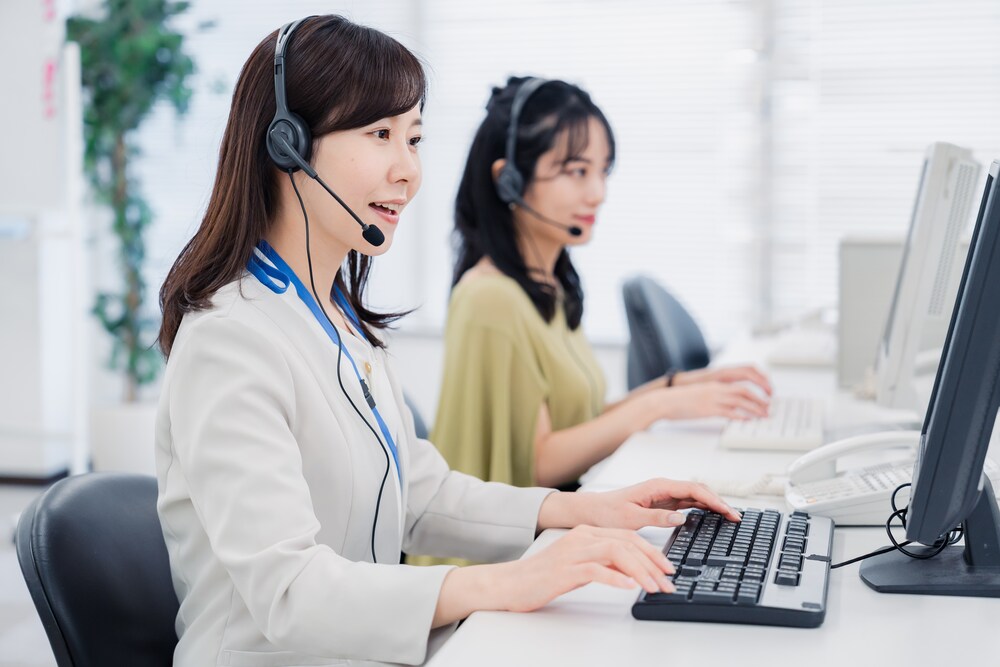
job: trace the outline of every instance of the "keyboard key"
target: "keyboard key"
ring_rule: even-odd
[[[787,536],[784,539],[782,546],[782,551],[794,551],[800,553],[804,551],[806,541],[805,537]]]
[[[693,602],[725,604],[733,603],[734,599],[734,593],[727,591],[701,591],[696,587],[692,595],[691,600]]]
[[[799,582],[799,574],[796,572],[792,572],[784,570],[779,570],[775,577],[775,583],[781,585],[797,586]]]
[[[736,555],[714,556],[710,555],[706,562],[709,565],[743,564],[744,558],[740,556]]]
[[[669,604],[688,603],[688,596],[679,591],[676,593],[645,593],[644,600],[648,602],[660,604]]]
[[[739,589],[736,600],[737,604],[744,605],[756,605],[758,600],[761,586],[753,584],[742,584]]]
[[[793,570],[797,571],[801,570],[802,561],[802,557],[800,556],[789,554],[782,554],[779,563],[779,569]]]

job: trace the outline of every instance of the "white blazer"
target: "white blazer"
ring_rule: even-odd
[[[386,453],[341,392],[336,373],[337,349],[292,287],[278,294],[248,274],[217,292],[210,309],[184,316],[167,365],[156,425],[156,463],[159,488],[158,509],[179,604],[175,666],[275,667],[423,662],[440,587],[449,568],[399,565],[399,553],[465,557],[482,562],[517,558],[534,538],[539,508],[549,489],[520,489],[479,480],[450,470],[431,442],[418,439],[386,352],[341,332],[361,372],[368,375],[371,392],[398,446],[403,485],[392,461],[379,508],[375,544],[377,563],[371,563],[372,527],[379,487],[386,470]],[[366,419],[380,432],[346,355],[340,368],[344,386]]]

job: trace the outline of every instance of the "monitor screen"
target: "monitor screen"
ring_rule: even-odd
[[[982,469],[1000,401],[997,383],[1000,376],[1000,266],[995,256],[1000,235],[1000,205],[995,196],[998,162],[990,169],[948,333],[923,426],[920,451],[914,473],[907,538],[929,544],[962,521],[975,503],[981,491]]]
[[[994,161],[990,169],[931,396],[923,424],[919,450],[914,469],[910,503],[904,515],[907,539],[926,547],[898,545],[863,562],[859,573],[863,581],[878,592],[1000,597],[1000,510],[990,481],[982,473],[1000,403],[1000,196],[1000,161]],[[961,534],[965,545],[955,545]]]

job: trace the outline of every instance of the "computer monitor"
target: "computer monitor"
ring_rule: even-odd
[[[875,399],[882,406],[922,411],[926,408],[927,394],[918,392],[916,380],[922,375],[929,378],[937,367],[960,276],[961,261],[959,240],[969,221],[981,167],[972,157],[969,150],[943,142],[933,144],[927,149],[895,289],[875,361]]]
[[[960,286],[923,425],[921,440],[914,471],[906,528],[906,539],[932,546],[961,524],[965,542],[964,546],[947,546],[937,555],[923,560],[913,559],[896,550],[873,558],[861,565],[860,577],[871,587],[881,592],[1000,597],[1000,516],[994,491],[983,469],[1000,402],[1000,195],[1000,161],[994,161],[990,168]]]

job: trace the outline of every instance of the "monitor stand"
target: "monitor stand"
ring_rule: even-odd
[[[915,559],[896,551],[877,556],[863,562],[860,569],[860,578],[876,592],[886,593],[986,597],[1000,597],[1000,512],[990,480],[984,476],[984,488],[976,505],[964,522],[964,546],[948,546],[938,555],[928,559]]]

